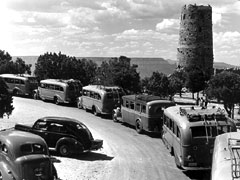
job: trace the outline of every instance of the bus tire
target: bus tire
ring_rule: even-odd
[[[143,132],[143,128],[142,124],[140,120],[137,120],[136,123],[135,127],[137,132],[137,133],[142,134]]]
[[[113,110],[112,117],[113,122],[118,122],[117,118],[114,111]]]
[[[54,103],[57,105],[61,104],[60,103],[58,99],[58,97],[54,97]]]
[[[19,94],[18,90],[16,89],[14,89],[12,94],[14,95],[12,96],[18,96]]]
[[[37,100],[38,98],[37,93],[33,93],[33,99]]]
[[[93,106],[92,111],[92,113],[96,116],[100,115],[99,114],[96,109],[95,106]]]
[[[79,101],[78,100],[77,105],[78,109],[83,109],[83,106],[81,102]]]

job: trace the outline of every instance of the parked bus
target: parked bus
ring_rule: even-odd
[[[121,97],[125,94],[123,90],[120,88],[116,86],[112,86],[94,85],[87,85],[89,86],[84,86],[82,89],[82,96],[79,97],[78,102],[78,108],[93,111],[91,112],[95,115],[104,114],[108,115],[112,114],[113,109],[121,104]]]
[[[171,153],[175,158],[176,166],[182,169],[191,170],[209,169],[211,168],[214,143],[216,136],[224,133],[236,131],[236,127],[232,120],[233,119],[228,118],[226,113],[225,113],[224,109],[218,108],[214,106],[205,109],[199,106],[176,106],[174,107],[170,107],[164,110],[164,115],[163,117],[164,121],[163,128],[162,139],[165,145]]]
[[[81,90],[82,86],[81,82],[78,80],[68,79],[70,80],[54,79],[46,79],[40,81],[40,85],[38,88],[38,96],[43,100],[50,100],[54,101],[55,104],[66,103],[76,103],[77,99],[80,95]]]
[[[35,90],[38,86],[38,83],[36,78],[33,76],[25,74],[1,74],[0,77],[2,77],[6,83],[9,89],[8,89],[10,93],[14,94],[12,95],[17,95],[32,96],[33,94],[34,88]]]
[[[127,95],[122,97],[123,101],[121,108],[122,120],[123,122],[133,126],[135,126],[137,132],[139,133],[143,133],[144,131],[153,132],[161,132],[162,128],[162,120],[163,110],[168,107],[171,106],[175,106],[174,102],[171,101],[166,99],[162,99],[158,96],[148,95],[140,94],[142,95]]]
[[[216,137],[214,147],[212,164],[211,175],[211,180],[229,180],[240,179],[240,133],[238,132],[230,132],[232,133],[227,133],[220,135]]]

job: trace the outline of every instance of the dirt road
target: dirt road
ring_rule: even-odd
[[[101,150],[79,155],[70,158],[56,157],[62,162],[55,164],[60,178],[60,179],[65,180],[118,180],[172,180],[176,179],[180,180],[193,179],[208,179],[208,174],[205,172],[183,172],[175,167],[174,159],[168,152],[164,146],[160,138],[152,137],[148,135],[139,135],[133,128],[125,126],[119,123],[114,123],[112,120],[95,116],[90,113],[78,109],[74,107],[64,106],[58,106],[50,102],[44,102],[40,100],[34,100],[25,98],[15,97],[13,104],[15,108],[12,115],[8,118],[1,119],[1,129],[14,126],[15,123],[32,123],[39,118],[45,116],[62,116],[71,117],[80,120],[88,126],[92,133],[95,139],[103,139],[104,141],[103,149]],[[54,157],[57,154],[53,152]]]

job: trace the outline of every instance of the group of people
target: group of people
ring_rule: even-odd
[[[196,99],[196,105],[198,105],[204,108],[206,108],[208,103],[208,101],[206,97],[205,100],[202,96],[201,98],[198,97],[197,101]]]

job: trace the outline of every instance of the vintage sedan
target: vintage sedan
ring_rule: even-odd
[[[49,147],[55,150],[62,156],[68,156],[74,153],[81,153],[86,151],[95,150],[101,149],[103,145],[103,140],[95,139],[94,141],[92,134],[88,128],[81,122],[75,119],[64,117],[44,117],[37,120],[32,126],[28,126],[21,124],[16,124],[15,129],[29,132],[40,135],[43,139],[44,138]]]
[[[57,173],[55,168],[53,164],[53,158],[50,157],[48,148],[46,142],[40,136],[36,135],[27,132],[17,131],[12,129],[10,130],[4,130],[0,131],[0,180],[40,180],[38,179],[47,180],[52,180],[57,179]]]

